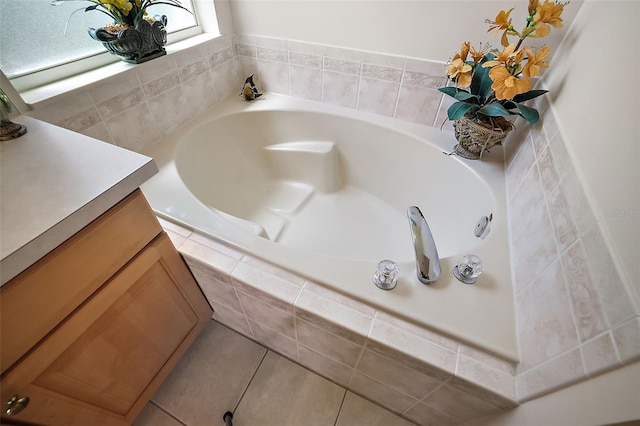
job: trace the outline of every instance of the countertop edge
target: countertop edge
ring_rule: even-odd
[[[149,158],[146,163],[87,203],[81,206],[70,215],[2,260],[0,264],[0,287],[25,270],[90,223],[123,199],[159,171],[153,159]]]

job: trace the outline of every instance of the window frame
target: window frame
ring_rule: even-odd
[[[14,89],[22,95],[28,92],[38,91],[38,88],[44,88],[46,92],[47,86],[57,86],[60,81],[90,73],[100,75],[99,69],[119,63],[125,64],[118,57],[106,51],[69,61],[65,63],[11,78],[9,80]],[[215,36],[220,35],[215,8],[212,1],[211,7],[204,7],[201,1],[196,0],[192,2],[196,25],[167,34],[167,51],[172,50],[171,46],[183,41],[194,39],[203,34]],[[54,93],[61,90],[53,89]],[[133,63],[125,65],[135,66]],[[42,98],[42,95],[36,97]]]

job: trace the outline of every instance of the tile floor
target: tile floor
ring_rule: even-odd
[[[212,320],[201,335],[160,388],[135,422],[133,426],[209,426],[224,425],[222,417],[227,410],[234,411],[233,426],[411,426],[412,423],[374,404]]]

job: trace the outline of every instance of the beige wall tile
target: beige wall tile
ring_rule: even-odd
[[[640,317],[635,317],[613,330],[613,334],[621,361],[625,364],[628,364],[636,360],[640,359]]]
[[[280,333],[292,339],[296,338],[294,322],[294,318],[290,311],[286,311],[278,308],[271,304],[263,302],[262,300],[242,292],[238,290],[238,294],[243,310],[248,318]]]
[[[304,284],[304,290],[308,291],[343,305],[348,308],[359,312],[368,317],[372,317],[376,314],[376,310],[372,307],[361,302],[341,294],[325,286],[320,285],[310,281],[306,281]]]
[[[241,260],[244,256],[244,254],[225,245],[207,236],[194,232],[189,235],[191,240],[214,250],[236,260]]]
[[[442,381],[452,376],[455,370],[456,358],[456,353],[428,341],[408,332],[387,324],[381,321],[375,320],[368,340],[365,347],[374,352],[397,361],[401,363],[436,379]]]
[[[434,125],[438,108],[443,96],[440,92],[430,88],[411,86],[403,84],[400,88],[398,95],[398,100],[394,117],[401,120],[432,126]]]
[[[593,281],[589,272],[589,268],[582,243],[579,241],[569,248],[561,257],[562,268],[563,268],[566,282],[573,308],[574,316],[581,341],[585,341],[605,331],[607,327],[601,303]]]
[[[195,278],[206,297],[210,300],[234,310],[239,313],[243,313],[235,288],[231,285],[220,280],[217,275],[218,273],[205,266],[191,260],[188,264]]]
[[[570,308],[570,302],[559,263],[557,261],[545,269],[541,275],[516,297],[516,320],[519,339],[520,361],[518,371],[523,372],[578,345],[579,341]]]
[[[461,420],[449,414],[428,406],[422,403],[418,403],[405,412],[405,416],[423,426],[444,426],[457,425],[463,422]]]
[[[354,370],[307,347],[299,343],[298,348],[298,360],[300,364],[338,384],[346,388],[354,372]]]
[[[613,341],[611,333],[608,332],[584,344],[581,347],[586,373],[591,376],[596,375],[605,371],[621,365],[621,364],[616,353],[615,345]]]
[[[179,248],[180,253],[187,258],[190,258],[208,267],[213,271],[217,270],[223,276],[229,276],[233,269],[238,265],[239,261],[223,253],[205,246],[194,241],[192,236],[183,243]],[[217,277],[222,280],[224,278]]]
[[[466,421],[501,411],[500,409],[472,395],[449,386],[446,384],[438,388],[424,399],[422,403],[441,412],[443,412],[460,419]]]
[[[290,359],[295,361],[298,359],[296,339],[289,338],[278,332],[254,321],[248,320],[256,340],[261,344],[274,351]]]
[[[244,261],[238,264],[231,274],[231,278],[236,288],[241,291],[259,299],[280,309],[291,312],[293,309],[293,304],[300,292],[300,288],[285,280],[255,267]]]
[[[498,407],[513,406],[513,401],[515,401],[515,386],[514,375],[493,368],[465,356],[460,355],[458,359],[458,366],[456,372],[456,380],[452,379],[452,385],[461,384],[455,388],[474,394],[477,397]]]
[[[295,308],[296,316],[305,320],[332,333],[349,340],[359,345],[363,345],[372,323],[372,318],[367,316],[340,303],[303,289],[295,304]]]
[[[365,77],[361,77],[359,87],[357,109],[360,110],[391,117],[394,115],[395,107],[398,95],[400,85],[398,83],[379,80]]]
[[[441,382],[429,376],[410,368],[395,360],[387,358],[373,352],[365,350],[356,368],[357,372],[361,373],[385,385],[398,390],[417,399],[421,399],[431,392],[441,384]]]
[[[350,388],[355,392],[371,400],[376,402],[393,411],[402,413],[415,404],[417,400],[411,397],[385,385],[359,373],[355,373],[350,382]]]
[[[603,239],[602,234],[597,226],[592,226],[589,230],[585,232],[582,238],[585,254],[593,280],[592,282],[599,296],[602,303],[602,307],[611,326],[615,326],[631,318],[635,315],[631,297],[620,277],[619,273]]]
[[[516,393],[518,401],[522,403],[526,401],[569,385],[586,378],[580,349],[577,348],[569,352],[561,355],[537,367],[520,374],[516,378]]]
[[[325,356],[352,368],[355,367],[362,351],[362,346],[345,339],[313,325],[299,318],[296,321],[297,339],[299,343]]]
[[[254,267],[272,275],[281,279],[297,287],[302,287],[306,281],[302,277],[272,264],[251,256],[246,256],[243,258],[243,262]]]
[[[241,313],[228,308],[229,307],[216,303],[215,301],[209,300],[209,302],[214,311],[212,318],[221,324],[251,339],[255,339],[255,338],[245,315]]]

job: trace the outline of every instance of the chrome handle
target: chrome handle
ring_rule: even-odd
[[[9,398],[6,402],[6,407],[5,414],[8,416],[16,415],[26,408],[30,401],[30,397],[21,397],[16,394]]]

